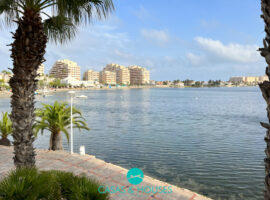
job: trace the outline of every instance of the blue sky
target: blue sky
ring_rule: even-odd
[[[228,80],[230,76],[242,76],[263,75],[266,65],[264,61],[256,50],[262,45],[262,39],[265,35],[263,22],[260,18],[260,1],[250,0],[172,0],[165,1],[157,0],[114,0],[116,11],[105,20],[95,21],[90,25],[81,27],[76,39],[66,45],[57,45],[49,43],[47,49],[45,67],[47,73],[56,60],[65,58],[77,62],[81,69],[81,74],[88,69],[101,70],[107,63],[116,63],[127,66],[132,65],[140,65],[149,69],[153,80],[162,80],[187,79],[202,80],[217,79]],[[11,42],[10,30],[0,30],[0,70],[12,66],[7,45]]]

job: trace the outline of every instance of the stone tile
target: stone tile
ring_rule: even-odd
[[[101,184],[109,187],[114,186],[124,186],[128,188],[132,185],[126,180],[126,175],[128,170],[112,164],[108,163],[89,155],[83,156],[76,154],[71,155],[67,152],[61,151],[56,151],[56,152],[45,150],[36,150],[37,153],[36,162],[37,167],[42,170],[57,170],[68,171],[78,175],[84,174],[90,178],[96,180]],[[140,194],[137,189],[135,195],[129,194],[112,194],[111,197],[112,200],[179,200],[190,200],[193,196],[193,200],[210,200],[210,199],[185,189],[180,188],[172,185],[173,194]],[[11,170],[15,168],[13,162],[13,151],[12,147],[0,147],[0,179],[4,177]],[[145,175],[143,182],[137,186],[139,187],[152,186],[164,186],[169,184],[152,178]],[[136,188],[136,185],[131,187]]]
[[[150,197],[150,195],[140,195],[124,194],[118,194],[111,197],[112,200],[148,200]]]

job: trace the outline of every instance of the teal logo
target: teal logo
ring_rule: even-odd
[[[143,171],[137,168],[133,168],[129,170],[127,174],[127,179],[129,182],[130,183],[134,185],[136,185],[140,184],[143,180],[144,176]]]

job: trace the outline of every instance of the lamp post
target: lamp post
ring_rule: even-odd
[[[70,94],[71,98],[71,115],[70,130],[70,140],[71,150],[71,154],[73,154],[73,121],[72,123],[73,116],[72,111],[73,97],[75,96],[75,92],[73,91],[69,91],[68,93]]]

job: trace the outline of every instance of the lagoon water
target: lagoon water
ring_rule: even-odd
[[[98,90],[78,91],[76,95],[86,95],[89,99],[75,99],[75,104],[83,113],[91,130],[90,132],[74,130],[74,150],[79,153],[79,145],[85,145],[87,154],[91,154],[106,161],[127,168],[140,168],[147,175],[216,199],[236,199],[255,200],[263,199],[264,177],[264,152],[265,144],[264,140],[265,130],[259,126],[259,122],[267,120],[266,115],[265,104],[258,87],[249,87],[245,88],[210,88],[158,89],[108,90]],[[46,98],[38,97],[37,106],[43,103],[52,103],[56,100],[69,101],[69,96],[65,91]],[[45,133],[36,140],[35,145],[38,148],[48,149],[49,134]],[[0,100],[0,111],[10,111],[8,98]],[[69,149],[68,144],[63,136],[65,150]]]

